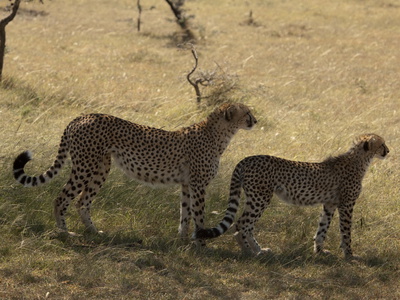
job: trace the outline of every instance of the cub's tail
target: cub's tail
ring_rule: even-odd
[[[240,162],[236,167],[232,175],[230,187],[230,193],[228,206],[226,210],[224,218],[221,221],[216,227],[207,229],[200,229],[195,232],[193,236],[194,239],[208,239],[215,238],[223,234],[230,228],[234,221],[237,212],[239,207],[240,198],[242,186],[242,168]]]
[[[37,176],[30,176],[25,174],[24,168],[27,163],[32,159],[32,153],[29,151],[25,151],[18,155],[13,164],[13,174],[15,179],[20,183],[26,187],[39,186],[47,183],[53,179],[57,175],[64,164],[67,157],[68,150],[65,142],[63,142],[64,137],[63,137],[57,157],[52,166],[46,171],[42,174]]]

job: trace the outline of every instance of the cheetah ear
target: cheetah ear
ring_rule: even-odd
[[[228,122],[232,121],[235,111],[235,108],[232,106],[230,106],[225,112],[224,114],[225,118]]]
[[[369,142],[367,141],[365,141],[363,147],[365,151],[365,152],[369,151],[370,147],[369,146]]]

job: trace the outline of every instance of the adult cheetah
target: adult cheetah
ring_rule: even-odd
[[[111,156],[120,168],[129,176],[139,181],[151,184],[180,184],[182,188],[179,232],[182,238],[187,236],[191,215],[194,220],[196,229],[202,228],[204,223],[204,200],[206,187],[217,173],[220,158],[232,138],[239,129],[250,129],[258,122],[246,105],[226,103],[215,109],[204,121],[176,131],[167,131],[137,124],[107,114],[90,114],[78,117],[67,126],[62,136],[57,156],[52,166],[40,176],[29,176],[24,173],[24,166],[31,158],[31,154],[28,150],[20,154],[14,162],[13,171],[15,179],[26,187],[37,186],[47,183],[58,174],[64,164],[69,153],[72,163],[72,171],[69,179],[54,202],[54,212],[57,225],[60,230],[67,232],[65,216],[68,207],[73,199],[78,197],[76,205],[83,223],[90,232],[98,232],[90,217],[90,209],[93,199],[105,181],[110,170]]]
[[[322,204],[323,208],[318,229],[314,238],[314,252],[319,253],[323,252],[323,244],[335,210],[338,209],[339,213],[341,240],[341,247],[346,258],[352,258],[351,239],[351,229],[353,208],[362,188],[362,180],[373,157],[383,158],[390,152],[382,137],[374,134],[366,134],[358,137],[349,151],[336,157],[330,157],[319,163],[291,161],[271,156],[261,155],[248,157],[239,162],[234,171],[231,180],[229,204],[223,219],[216,227],[209,229],[200,229],[194,234],[194,238],[208,239],[216,237],[226,232],[233,222],[239,205],[241,190],[243,188],[246,198],[243,214],[236,223],[236,238],[242,249],[246,253],[258,255],[271,249],[261,249],[253,235],[254,226],[269,203],[274,193],[285,202],[296,205],[307,205]]]

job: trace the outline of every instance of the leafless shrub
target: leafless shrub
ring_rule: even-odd
[[[193,56],[195,60],[195,64],[193,68],[187,75],[187,79],[189,83],[193,86],[195,90],[197,103],[200,104],[202,99],[206,99],[208,105],[216,105],[225,102],[229,101],[232,96],[233,92],[237,90],[239,86],[238,76],[234,74],[227,73],[220,65],[216,63],[216,68],[210,71],[209,70],[203,71],[204,70],[199,70],[194,78],[190,78],[195,72],[198,66],[198,56],[195,48],[191,44],[191,51]],[[205,87],[207,91],[206,95],[203,96],[200,89],[200,86]]]
[[[137,0],[138,15],[137,24],[137,31],[140,32],[141,26],[141,19],[142,7],[140,3],[140,0]]]
[[[253,16],[253,12],[251,9],[248,16],[242,23],[241,21],[240,25],[244,26],[248,26],[259,27],[262,25],[256,21],[255,20]]]

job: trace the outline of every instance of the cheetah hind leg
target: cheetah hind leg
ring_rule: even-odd
[[[244,240],[243,235],[238,231],[236,231],[233,236],[234,236],[235,239],[239,245],[242,250],[245,251]]]
[[[94,198],[97,194],[105,181],[109,173],[111,164],[111,155],[107,155],[103,157],[98,166],[97,171],[95,174],[87,184],[84,190],[76,203],[76,207],[83,223],[85,226],[87,231],[91,233],[97,233],[102,234],[103,232],[97,230],[91,219],[90,214],[90,209]]]
[[[94,198],[93,192],[89,194],[89,190],[93,189],[94,187],[93,183],[91,182],[85,189],[81,194],[77,202],[76,203],[76,208],[81,218],[81,220],[85,226],[86,227],[86,231],[90,233],[102,233],[101,231],[99,232],[92,222],[90,215],[90,209],[93,196]]]
[[[246,234],[240,231],[237,231],[234,235],[234,237],[238,243],[242,250],[242,253],[246,256],[253,256],[257,254],[258,253],[257,248],[255,251],[251,246],[247,238]]]
[[[63,235],[77,235],[72,232],[68,232],[65,217],[68,208],[72,200],[76,197],[82,192],[82,188],[83,182],[78,181],[74,181],[74,177],[71,175],[69,180],[64,186],[61,192],[58,197],[54,201],[54,214],[56,222],[58,228],[57,233]]]
[[[255,228],[252,228],[250,232],[247,236],[247,240],[250,245],[250,246],[257,256],[271,254],[272,252],[273,251],[269,248],[261,248],[257,241],[256,240],[253,235],[253,229]]]
[[[236,229],[238,233],[234,235],[237,241],[241,247],[244,254],[257,255],[255,256],[268,254],[272,252],[270,248],[261,248],[260,246],[253,236],[254,226],[255,225],[265,209],[268,205],[272,196],[272,192],[268,193],[264,193],[254,194],[249,191],[245,190],[246,198],[246,204],[242,215],[237,222]],[[261,208],[259,212],[255,212],[253,207],[247,203],[253,203],[256,201],[253,199],[261,199],[259,202]],[[254,215],[253,219],[249,221],[247,216],[251,216]]]
[[[181,239],[186,239],[188,236],[189,227],[191,218],[190,197],[190,193],[188,185],[182,185],[181,197],[180,218],[180,224],[178,230],[179,235]]]
[[[255,240],[254,236],[250,232],[246,234],[246,233],[238,231],[233,235],[240,246],[244,255],[251,255],[255,256],[264,255],[272,253],[272,250],[269,248],[261,248],[257,241]]]
[[[271,254],[272,252],[273,251],[269,248],[261,248],[257,241],[255,239],[253,235],[252,234],[248,236],[248,241],[252,248],[256,253],[257,256]]]
[[[234,235],[235,238],[237,242],[242,250],[243,254],[247,256],[256,256],[268,254],[272,252],[273,251],[269,248],[261,248],[260,246],[254,237],[252,232],[253,230],[252,229],[248,230],[238,230]]]

